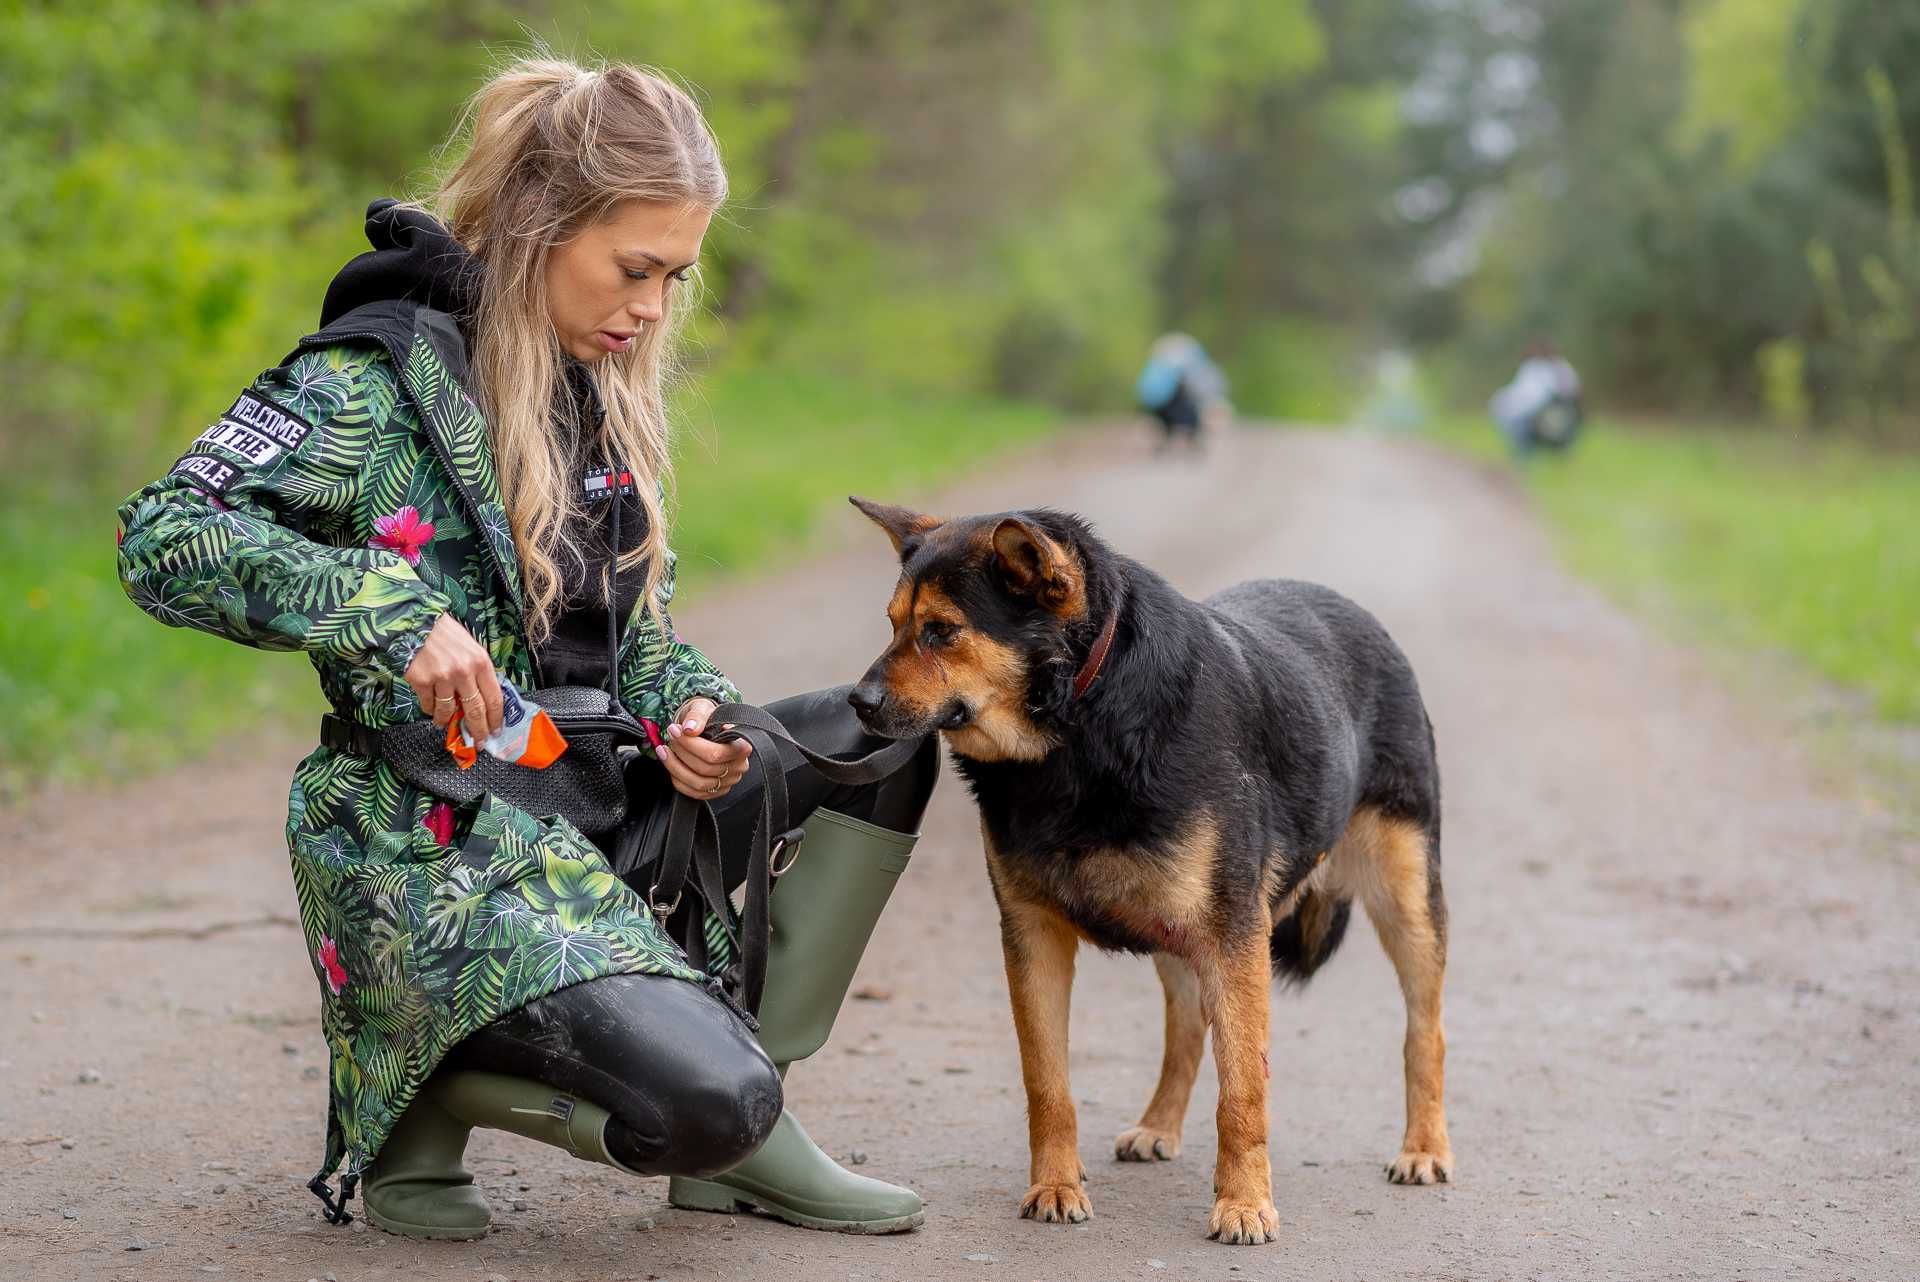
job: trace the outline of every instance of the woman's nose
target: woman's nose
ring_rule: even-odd
[[[644,323],[657,323],[662,317],[662,297],[656,293],[643,298],[637,299],[629,304],[628,311],[635,319]]]

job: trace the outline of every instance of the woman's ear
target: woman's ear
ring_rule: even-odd
[[[1011,594],[1029,599],[1052,613],[1068,619],[1085,612],[1084,574],[1077,555],[1033,525],[1015,516],[1000,520],[990,539],[1002,577]]]
[[[924,535],[945,523],[943,518],[915,512],[903,507],[882,504],[851,495],[850,502],[877,524],[887,533],[903,562]]]

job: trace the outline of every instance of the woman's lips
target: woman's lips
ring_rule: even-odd
[[[599,343],[610,352],[624,352],[630,348],[634,340],[635,335],[627,335],[623,336],[610,331],[598,331],[596,337]]]

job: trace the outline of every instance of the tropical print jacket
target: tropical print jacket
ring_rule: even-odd
[[[152,617],[267,649],[306,650],[334,712],[378,728],[424,716],[403,673],[440,614],[450,611],[491,654],[497,671],[525,689],[535,685],[523,624],[519,564],[496,480],[487,428],[467,388],[466,344],[449,314],[397,299],[363,306],[306,338],[282,364],[261,374],[163,477],[134,492],[120,507],[119,573],[127,594]],[[321,995],[332,1078],[326,1148],[314,1192],[345,1162],[348,1192],[447,1049],[485,1023],[569,984],[613,973],[660,973],[703,981],[594,845],[563,818],[531,816],[488,795],[455,807],[404,782],[386,765],[321,747],[300,762],[293,777],[285,828],[308,957]],[[663,721],[695,694],[734,701],[738,691],[696,650],[655,625],[641,603],[628,621],[618,652],[618,689],[634,714]]]

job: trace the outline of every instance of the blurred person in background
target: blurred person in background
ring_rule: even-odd
[[[156,618],[269,650],[306,650],[341,726],[296,767],[285,830],[331,1065],[324,1163],[309,1186],[338,1224],[357,1183],[375,1224],[412,1237],[476,1238],[491,1216],[462,1159],[473,1126],[510,1130],[634,1174],[668,1174],[673,1205],[731,1213],[751,1206],[804,1227],[892,1233],[923,1221],[915,1193],[840,1169],[783,1109],[783,1073],[824,1041],[879,913],[912,848],[939,765],[934,739],[879,783],[837,788],[797,758],[749,763],[748,744],[702,738],[709,717],[739,692],[667,619],[675,570],[663,511],[670,467],[666,384],[705,232],[728,192],[716,140],[689,94],[646,69],[524,58],[478,91],[463,121],[464,154],[426,204],[375,200],[365,222],[371,245],[331,281],[317,331],[257,378],[170,470],[122,503],[119,573],[128,596]],[[657,737],[656,758],[628,769],[629,810],[659,817],[677,793],[713,804],[728,890],[741,884],[765,772],[777,769],[809,838],[772,893],[775,941],[757,1025],[725,990],[728,942],[695,896],[654,904],[645,866],[623,883],[593,835],[494,797],[454,805],[404,781],[362,732],[429,719],[443,730],[458,717],[477,742],[503,724],[503,678],[536,697],[540,686],[604,686]],[[841,687],[774,701],[769,708],[815,750],[840,756],[872,749]],[[235,1103],[235,1127],[264,1126]],[[338,1200],[326,1181],[345,1164]]]
[[[1570,446],[1584,418],[1579,376],[1548,339],[1540,338],[1530,343],[1514,379],[1494,394],[1489,407],[1515,459],[1527,459],[1536,447],[1564,450]]]
[[[1202,430],[1220,431],[1230,423],[1232,412],[1225,376],[1197,340],[1183,333],[1168,333],[1154,342],[1136,385],[1136,401],[1160,423],[1162,449],[1181,441],[1198,447]]]

